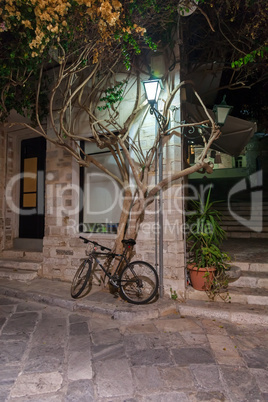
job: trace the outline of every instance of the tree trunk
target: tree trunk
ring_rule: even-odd
[[[128,186],[124,191],[124,197],[122,210],[119,222],[117,234],[112,250],[112,252],[116,253],[117,254],[121,254],[123,251],[123,246],[122,241],[124,238],[128,221],[129,215],[131,210],[133,197],[131,189]],[[108,257],[105,262],[104,266],[106,267],[104,268],[109,268],[112,262],[113,262],[112,268],[111,269],[111,273],[115,273],[114,272],[117,266],[118,261],[116,259],[114,260]],[[104,282],[104,272],[102,275],[102,279]]]

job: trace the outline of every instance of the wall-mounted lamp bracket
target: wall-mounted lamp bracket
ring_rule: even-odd
[[[155,107],[151,105],[150,110],[150,114],[152,115],[154,114],[156,118],[156,119],[161,131],[164,132],[165,127],[167,120]]]

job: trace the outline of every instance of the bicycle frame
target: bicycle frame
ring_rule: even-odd
[[[91,252],[87,259],[90,260],[91,258],[94,259],[101,268],[110,281],[112,281],[114,276],[116,275],[123,260],[124,260],[125,264],[128,264],[130,259],[126,258],[126,251],[127,253],[126,247],[123,253],[124,254],[119,254],[108,252],[109,253],[94,251]],[[115,271],[113,275],[109,271],[109,269],[105,269],[101,262],[97,257],[98,256],[110,256],[114,258],[117,257],[121,257],[119,261]],[[114,282],[113,285],[116,285]]]

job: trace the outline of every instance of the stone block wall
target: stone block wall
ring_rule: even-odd
[[[67,281],[71,281],[76,270],[85,254],[85,245],[79,239],[79,168],[76,162],[72,160],[71,156],[55,146],[48,144],[47,151],[46,186],[46,216],[44,246],[44,255],[43,276],[50,278],[55,278]],[[163,271],[164,293],[170,296],[170,288],[184,298],[185,286],[185,258],[183,224],[184,223],[182,193],[182,181],[178,180],[167,186],[162,195],[163,217]],[[134,259],[141,259],[150,263],[159,270],[159,256],[155,252],[156,238],[159,234],[159,220],[155,218],[159,203],[158,199],[155,205],[154,201],[148,207],[138,235]],[[171,176],[174,172],[181,170],[181,137],[173,136],[163,147],[163,177]],[[156,118],[149,113],[139,129],[140,141],[144,155],[151,147],[156,134]],[[92,238],[110,247],[116,235],[108,234],[84,234],[85,237]],[[139,124],[138,121],[130,135],[137,140],[134,135]],[[152,186],[155,179],[153,166],[151,174]],[[157,246],[159,251],[159,242]]]
[[[42,276],[51,279],[58,279],[64,281],[71,282],[76,271],[80,265],[82,260],[85,259],[87,247],[79,237],[79,232],[74,236],[47,236],[44,238],[43,259],[43,265]],[[109,247],[113,239],[112,239],[111,235],[93,235],[92,239],[99,242],[105,246]],[[81,234],[85,237],[89,238],[89,234]]]
[[[14,136],[8,135],[8,134],[4,124],[0,127],[0,140],[1,144],[0,149],[0,166],[1,170],[0,181],[0,252],[4,249],[11,248],[13,244],[13,239],[17,234],[17,230],[16,220],[18,219],[18,215],[14,213],[14,209],[18,208],[18,179],[11,184],[11,179],[16,175],[16,166],[19,162],[20,156],[17,152]]]
[[[45,234],[43,242],[43,276],[49,278],[54,278],[64,280],[69,280],[73,277],[72,260],[76,255],[71,248],[70,240],[75,233],[78,221],[79,203],[79,180],[76,184],[75,179],[77,175],[78,167],[74,165],[72,158],[69,153],[49,142],[47,144],[46,169],[45,213]],[[77,267],[76,263],[73,267]]]
[[[51,143],[47,143],[47,150],[46,171],[45,214],[45,235],[43,241],[43,265],[42,276],[51,279],[57,279],[65,281],[71,281],[83,258],[85,257],[86,245],[79,238],[79,199],[80,193],[79,180],[79,167],[76,161],[71,157],[69,153]],[[95,234],[90,236],[108,247],[109,247],[114,236],[110,235]],[[87,237],[90,235],[86,234],[83,236]]]
[[[85,254],[85,245],[79,238],[79,166],[68,153],[50,143],[47,146],[46,181],[46,205],[45,234],[43,248],[43,277],[71,281]],[[164,241],[163,245],[164,275],[164,288],[165,294],[170,295],[170,287],[179,294],[184,294],[184,243],[182,227],[183,226],[181,181],[169,185],[163,192],[163,224]],[[148,206],[137,240],[135,259],[142,259],[156,266],[155,243],[155,234],[159,232],[158,221],[155,220],[155,209],[159,204],[158,200],[156,205],[154,202]],[[176,143],[177,139],[168,143],[168,149],[164,149],[164,176],[170,175],[175,171],[174,163],[179,164],[180,169],[180,144]],[[85,237],[90,237],[110,247],[116,235],[108,234],[84,234]],[[149,124],[146,139],[149,142]],[[154,183],[154,170],[150,178]],[[151,136],[153,130],[151,126]]]
[[[184,297],[185,287],[185,258],[184,225],[182,190],[181,180],[177,182],[169,185],[162,193],[163,231],[163,285],[165,294],[170,296],[170,288],[182,297]],[[159,273],[159,263],[159,234],[160,228],[158,212],[160,200],[158,197],[155,204],[155,201],[147,208],[144,219],[139,232],[137,240],[136,254],[135,258],[147,261],[157,268]],[[158,251],[156,256],[155,249],[156,242]]]
[[[0,128],[0,172],[1,170],[0,179],[0,251],[3,250],[4,246],[5,226],[5,199],[4,195],[5,187],[6,162],[6,136],[3,125],[1,125]]]

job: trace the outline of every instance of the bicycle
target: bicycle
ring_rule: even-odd
[[[126,256],[128,247],[133,247],[136,243],[134,239],[122,240],[124,248],[123,254],[117,254],[112,252],[111,249],[100,244],[95,241],[91,241],[81,236],[79,238],[83,240],[85,244],[92,243],[93,245],[93,249],[83,261],[76,272],[71,285],[71,296],[74,298],[83,297],[86,293],[86,286],[89,281],[94,260],[101,268],[108,278],[108,282],[119,291],[122,298],[133,304],[145,304],[152,300],[157,295],[159,282],[157,273],[153,266],[146,262],[142,261],[135,261],[131,262]],[[98,258],[98,256],[120,257],[119,261],[114,273],[112,275],[101,263]],[[124,267],[120,269],[121,263],[124,263]],[[96,250],[100,247],[100,251]]]

